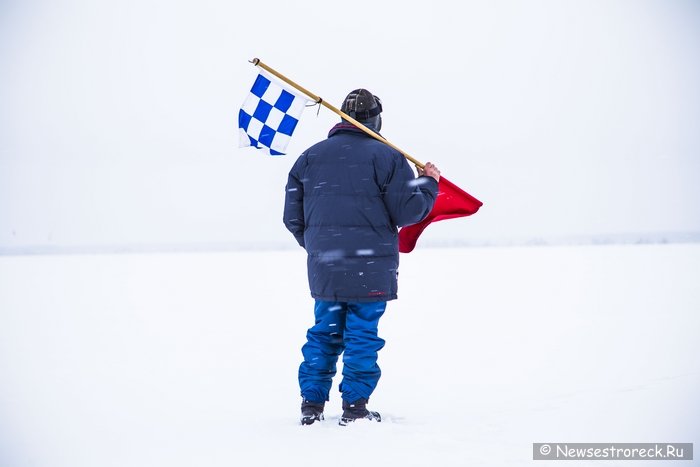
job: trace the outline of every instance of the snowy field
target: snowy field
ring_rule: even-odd
[[[402,258],[398,301],[391,302],[380,324],[380,334],[388,343],[379,356],[384,375],[369,405],[383,414],[386,421],[339,428],[340,400],[336,381],[324,424],[298,426],[299,399],[296,375],[306,328],[312,324],[312,302],[308,294],[303,251],[0,257],[0,466],[7,467],[306,466],[310,465],[455,466],[532,466],[532,442],[693,442],[700,445],[700,244],[664,245],[437,249],[420,248]],[[694,462],[652,462],[654,466],[698,465]],[[607,465],[611,462],[573,462],[564,465]]]

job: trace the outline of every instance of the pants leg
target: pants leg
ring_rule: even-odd
[[[378,337],[378,323],[386,308],[386,302],[374,302],[370,303],[348,303],[344,335],[345,349],[343,357],[343,379],[340,385],[343,400],[353,402],[359,399],[368,399],[376,387],[381,375],[381,370],[377,364],[378,352],[383,348],[385,341]]]
[[[300,366],[298,376],[302,397],[307,400],[318,402],[329,400],[329,393],[332,386],[332,379],[336,373],[336,364],[339,356],[345,348],[343,337],[345,326],[347,307],[345,303],[323,301],[317,300],[314,307],[315,325],[307,331],[307,341],[302,348],[304,359]]]

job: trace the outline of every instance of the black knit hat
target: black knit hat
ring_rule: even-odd
[[[340,110],[358,121],[365,121],[380,114],[382,110],[381,100],[370,92],[368,90],[360,88],[349,93],[343,102]]]

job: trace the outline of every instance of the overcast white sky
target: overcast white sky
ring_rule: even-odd
[[[272,1],[264,2],[184,1],[2,0],[0,12],[0,250],[38,246],[237,243],[247,245],[296,244],[280,222],[286,174],[299,153],[324,136],[337,117],[326,109],[307,109],[285,157],[272,158],[252,149],[238,149],[237,112],[257,74],[249,59],[257,57],[337,106],[349,90],[364,86],[381,97],[385,106],[383,135],[417,159],[435,162],[449,179],[486,203],[476,216],[437,223],[423,233],[424,240],[476,240],[635,233],[700,232],[700,2],[689,0],[598,0],[375,2]]]

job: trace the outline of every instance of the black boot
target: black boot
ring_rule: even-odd
[[[365,399],[360,399],[351,403],[344,400],[342,405],[343,413],[340,419],[339,424],[342,426],[346,426],[347,424],[359,419],[365,419],[373,421],[381,422],[381,415],[377,412],[370,411],[365,407],[368,401]]]
[[[301,421],[300,419],[302,425],[309,425],[315,423],[313,422],[324,420],[323,412],[325,403],[324,401],[318,402],[310,401],[303,399],[301,406]]]

